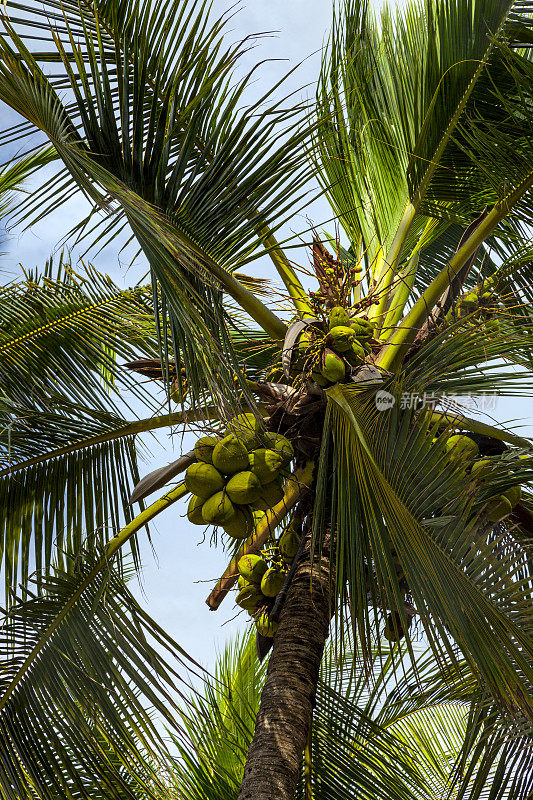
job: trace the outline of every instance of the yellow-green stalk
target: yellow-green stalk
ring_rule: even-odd
[[[497,204],[450,260],[448,264],[432,282],[403,320],[401,324],[390,338],[389,343],[383,350],[376,361],[377,365],[385,369],[393,370],[401,361],[420,328],[437,301],[467,261],[518,201],[533,184],[533,172],[521,184],[502,201]]]

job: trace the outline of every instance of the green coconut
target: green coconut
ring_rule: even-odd
[[[195,444],[194,450],[197,461],[204,462],[212,464],[212,454],[215,446],[221,440],[215,436],[205,436],[198,439]]]
[[[262,579],[261,584],[261,590],[264,595],[268,597],[275,597],[281,589],[284,583],[286,575],[285,573],[275,567],[272,567],[267,570]]]
[[[511,487],[504,492],[503,492],[502,496],[506,498],[509,502],[513,509],[521,499],[521,486],[518,484]]]
[[[395,620],[393,614],[389,614],[383,632],[383,637],[387,640],[393,642],[399,641],[405,636],[398,613]]]
[[[231,433],[222,439],[215,447],[212,454],[213,465],[224,474],[233,474],[241,471],[247,469],[249,461],[248,452],[247,448],[243,441]]]
[[[268,568],[267,562],[260,555],[246,555],[241,557],[237,565],[239,573],[252,584],[260,585],[263,576],[266,572]]]
[[[240,575],[239,575],[237,583],[238,588],[241,589],[247,586],[251,586],[252,585],[244,576]]]
[[[476,308],[479,302],[479,298],[477,292],[471,292],[460,298],[461,303],[465,308],[470,309]]]
[[[259,478],[252,471],[241,471],[231,477],[226,486],[226,490],[232,502],[242,505],[250,504],[257,500],[261,494],[262,488]]]
[[[345,365],[343,360],[335,353],[331,351],[326,351],[324,359],[324,364],[322,370],[322,374],[325,379],[332,383],[335,383],[345,378]]]
[[[253,518],[248,508],[237,509],[235,516],[227,523],[223,525],[225,532],[234,539],[240,540],[245,539],[252,533],[254,527]]]
[[[296,532],[289,526],[283,533],[278,544],[281,555],[287,560],[292,560],[297,554],[300,544],[300,538]]]
[[[349,350],[343,354],[344,356],[352,366],[356,366],[363,362],[366,356],[365,350],[358,340],[354,339]]]
[[[267,613],[262,613],[256,620],[256,627],[259,634],[265,637],[269,638],[273,637],[278,627],[278,623],[270,619]]]
[[[202,462],[195,462],[189,466],[185,474],[185,484],[188,490],[193,494],[205,500],[223,488],[224,484],[224,479],[222,475],[213,465]]]
[[[250,469],[258,478],[261,484],[268,484],[278,476],[279,471],[283,464],[284,460],[280,452],[270,449],[260,448],[249,454]]]
[[[479,480],[483,479],[489,476],[493,469],[493,465],[491,461],[487,459],[480,459],[473,464],[471,468],[471,475]]]
[[[233,434],[243,441],[250,451],[255,446],[260,446],[259,440],[262,429],[261,423],[253,413],[248,412],[239,414],[229,421],[226,429],[225,436]]]
[[[204,504],[202,508],[202,515],[205,522],[211,524],[224,526],[230,522],[235,517],[236,509],[225,491],[220,491],[209,498]]]
[[[324,378],[321,372],[313,371],[311,374],[311,379],[321,387],[327,387],[329,382],[328,382],[326,378]]]
[[[499,320],[497,319],[488,319],[485,324],[485,328],[489,331],[498,332],[501,328],[501,324]]]
[[[189,502],[187,512],[187,518],[192,524],[204,526],[205,522],[202,515],[202,507],[205,501],[206,500],[194,495],[192,495]]]
[[[267,432],[264,436],[265,443],[268,448],[277,452],[281,455],[285,463],[290,462],[294,456],[294,449],[292,444],[286,437],[281,434],[272,432]]]
[[[510,502],[505,496],[501,495],[492,499],[486,508],[486,514],[489,520],[494,523],[499,521],[508,515],[513,510]]]
[[[254,509],[263,511],[267,511],[275,506],[283,500],[284,496],[284,492],[283,487],[278,480],[275,480],[270,483],[262,487],[260,496],[252,504]]]
[[[355,332],[351,327],[339,325],[331,329],[326,339],[326,345],[337,352],[345,352],[351,349],[352,343],[356,336]]]
[[[262,603],[264,598],[259,587],[251,584],[240,589],[236,597],[236,604],[251,613],[255,612]]]
[[[331,330],[338,326],[349,326],[349,316],[347,310],[340,306],[336,306],[331,309],[329,316],[329,329]]]
[[[358,338],[371,338],[374,333],[374,325],[369,321],[365,319],[356,317],[356,318],[350,320],[349,324],[352,329],[355,333]]]
[[[453,435],[448,438],[445,443],[445,447],[452,458],[460,460],[469,460],[475,458],[479,453],[479,449],[476,443],[471,438],[466,435]]]

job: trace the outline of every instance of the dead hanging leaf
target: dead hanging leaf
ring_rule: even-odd
[[[284,342],[282,354],[282,365],[285,376],[290,378],[290,370],[293,353],[300,335],[305,329],[314,323],[319,321],[315,318],[309,318],[304,321],[300,320],[290,325],[287,331]]]
[[[163,487],[174,477],[186,469],[191,464],[195,461],[195,455],[193,450],[181,456],[180,458],[166,466],[157,469],[145,476],[141,480],[135,487],[129,501],[130,505],[143,499],[155,491]]]
[[[262,662],[270,650],[273,644],[273,637],[266,637],[258,632],[256,634],[256,652],[259,662]]]
[[[165,376],[160,359],[154,358],[142,358],[137,360],[130,362],[124,364],[124,367],[130,370],[138,373],[145,377],[152,379],[158,379],[162,380]],[[176,376],[176,365],[172,362],[168,363],[169,377],[171,378]]]

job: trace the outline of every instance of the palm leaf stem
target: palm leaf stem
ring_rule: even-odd
[[[502,201],[496,205],[450,260],[447,265],[430,284],[405,317],[378,358],[376,363],[384,369],[393,370],[401,361],[425,319],[428,317],[437,301],[474,252],[479,248],[496,227],[510,212],[519,199],[533,186],[533,171]]]
[[[410,202],[406,208],[397,229],[390,248],[385,257],[384,262],[384,270],[380,279],[382,285],[379,302],[372,313],[372,319],[381,322],[387,310],[388,298],[394,283],[404,244],[409,231],[416,214],[416,207]]]
[[[301,318],[312,318],[315,316],[311,307],[308,301],[307,294],[282,248],[279,245],[273,234],[269,234],[268,227],[264,226],[260,232],[263,238],[263,243],[293,302],[295,308]]]
[[[452,425],[486,436],[502,441],[517,447],[531,449],[531,441],[527,439],[517,436],[507,431],[501,430],[485,423],[449,413],[439,412],[434,412],[431,418],[433,422],[439,422],[444,426],[448,427]]]
[[[400,319],[404,311],[405,306],[411,294],[416,278],[420,253],[418,249],[410,258],[406,267],[400,272],[400,281],[393,295],[393,299],[387,312],[385,318],[381,331],[379,335],[381,339],[388,339],[392,334],[396,325]]]
[[[110,564],[108,563],[130,538],[156,516],[175,502],[182,498],[188,491],[184,483],[180,484],[153,503],[136,517],[108,542],[102,556],[86,576],[61,610],[52,620],[39,639],[29,654],[0,699],[0,711],[2,710],[17,687],[19,682],[28,672],[32,664],[73,608],[78,600],[100,572]]]
[[[288,479],[283,499],[275,506],[268,510],[252,534],[243,544],[226,569],[207,599],[206,603],[212,611],[216,611],[238,578],[238,562],[242,556],[258,552],[265,543],[276,527],[287,515],[300,499],[304,492],[312,485],[315,463],[309,460],[304,467],[298,470]]]
[[[144,235],[142,227],[139,223],[139,208],[143,209],[151,217],[150,222],[156,235],[172,256],[179,260],[181,251],[174,244],[176,229],[159,209],[150,206],[113,174],[106,169],[98,165],[84,153],[71,144],[66,145],[56,139],[51,131],[47,133],[66,163],[77,161],[76,169],[83,169],[121,204],[130,225],[146,254],[148,249],[143,245]],[[206,270],[220,282],[221,286],[262,329],[275,340],[283,342],[287,331],[285,323],[278,317],[235,277],[218,263],[195,242],[184,230],[180,228],[179,237],[182,245],[186,246],[190,254],[195,254]],[[78,172],[70,171],[81,187],[90,191],[90,184],[81,182]]]
[[[27,468],[80,450],[125,437],[179,424],[200,420],[219,418],[214,405],[200,411],[189,411],[172,413],[133,422],[115,429],[106,432],[48,452],[15,464],[0,471],[0,478],[7,476],[21,469]]]
[[[287,325],[278,317],[238,280],[214,261],[210,259],[209,269],[220,282],[225,290],[260,327],[276,341],[283,342],[287,331]]]

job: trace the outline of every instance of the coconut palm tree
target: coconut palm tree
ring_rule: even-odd
[[[28,382],[41,369],[24,350],[12,390],[19,406],[31,400],[42,435],[30,436],[19,408],[6,426],[18,444],[17,467],[4,473],[12,492],[18,470],[30,471],[32,492],[21,491],[5,557],[13,581],[19,551],[26,566],[34,528],[41,582],[34,600],[14,604],[4,641],[17,647],[0,696],[0,719],[8,732],[3,792],[58,796],[67,770],[69,791],[89,797],[77,765],[94,764],[95,753],[110,747],[109,770],[124,741],[134,751],[127,724],[106,729],[105,747],[86,729],[82,759],[69,726],[62,726],[62,767],[50,772],[37,754],[41,737],[51,758],[49,705],[42,701],[29,745],[16,737],[16,716],[37,707],[31,678],[40,664],[40,698],[49,675],[42,652],[54,653],[71,615],[98,608],[110,562],[149,520],[191,491],[190,519],[215,523],[234,556],[207,602],[217,608],[242,573],[262,657],[273,647],[238,799],[293,798],[316,702],[320,666],[332,618],[340,641],[359,642],[351,673],[370,675],[377,630],[392,642],[406,639],[403,659],[394,658],[417,663],[410,632],[415,619],[451,685],[470,680],[477,691],[472,730],[501,718],[523,736],[531,736],[533,657],[530,551],[533,527],[527,487],[533,473],[530,443],[504,428],[475,420],[448,399],[452,395],[529,394],[531,375],[531,259],[532,115],[531,6],[494,0],[420,0],[395,13],[385,9],[378,20],[361,0],[339,3],[313,104],[278,99],[279,85],[254,102],[246,93],[251,76],[238,81],[233,68],[251,41],[229,46],[222,39],[224,20],[210,22],[206,2],[77,0],[13,3],[4,7],[0,55],[0,99],[25,118],[2,142],[41,132],[62,167],[19,206],[14,219],[27,224],[81,190],[92,204],[92,212],[72,228],[72,236],[102,245],[118,235],[135,241],[149,264],[152,288],[121,299],[114,320],[71,337],[72,380],[47,341],[42,366],[47,382]],[[132,499],[139,501],[187,468],[186,479],[117,530],[127,505],[126,474],[137,483],[127,437],[151,426],[148,422],[118,420],[94,386],[100,377],[112,383],[125,356],[133,369],[162,383],[181,410],[152,424],[198,424],[215,439],[138,484]],[[336,227],[330,234],[304,230],[297,241],[280,241],[280,229],[300,211],[312,180],[332,205]],[[170,676],[138,627],[131,627],[129,660],[123,660],[118,639],[111,658],[132,680],[142,652],[164,686]],[[267,303],[264,284],[245,275],[266,251],[286,288],[278,303]],[[54,673],[54,695],[66,719],[76,672]],[[140,720],[143,707],[117,678],[112,687],[122,722],[127,708]],[[269,561],[282,584],[275,599],[255,585]],[[87,278],[68,278],[82,295],[111,289],[90,272]],[[91,690],[83,701],[73,693],[85,716],[104,700]],[[66,530],[64,559],[49,546],[56,529]],[[131,320],[148,302],[150,322],[128,331]],[[63,478],[51,484],[53,444]],[[210,461],[211,489],[195,478]],[[83,458],[101,459],[87,482]],[[225,456],[220,434],[229,434],[234,461]],[[111,520],[115,534],[105,543],[102,520]],[[72,573],[68,597],[53,592]],[[146,674],[135,690],[153,698]],[[58,385],[66,411],[49,401]],[[518,798],[532,789],[526,782],[513,788]],[[44,485],[49,498],[45,509],[39,502]],[[24,334],[10,339],[14,354]],[[144,619],[153,636],[165,635]],[[81,529],[90,534],[81,550]]]

